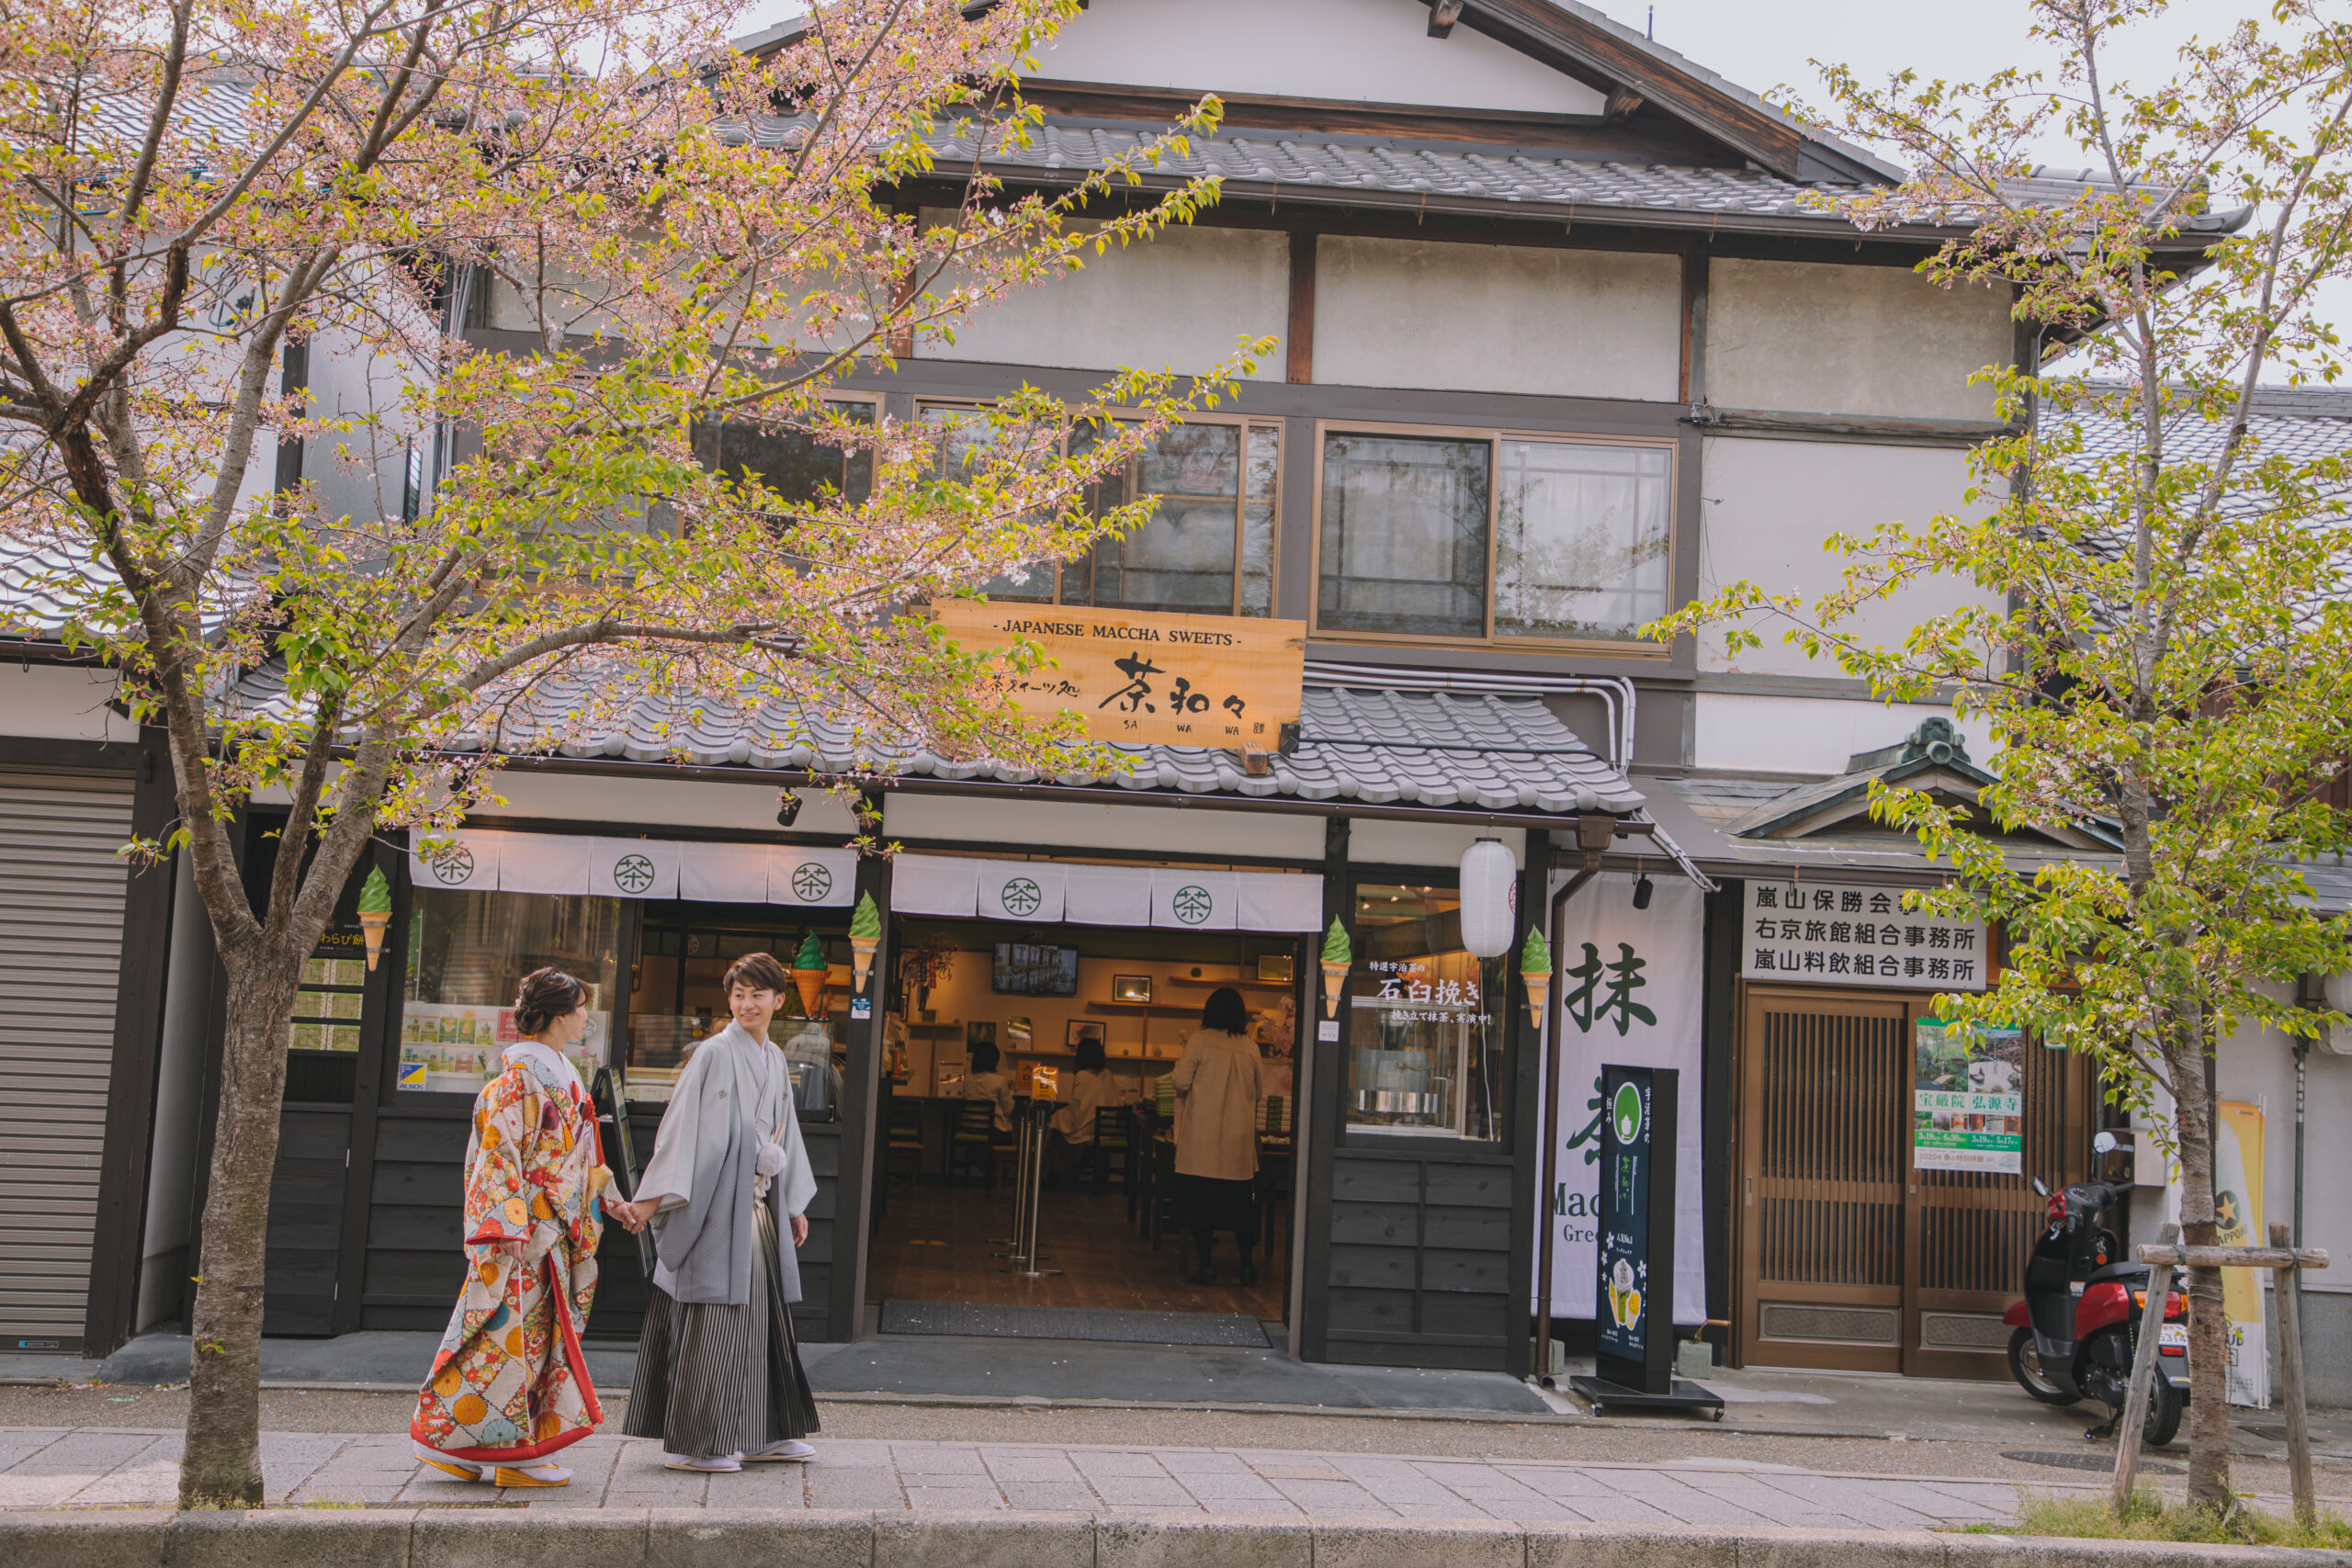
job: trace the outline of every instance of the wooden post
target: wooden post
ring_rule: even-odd
[[[2307,1422],[2300,1315],[2300,1269],[2289,1268],[2273,1270],[2274,1296],[2279,1329],[2279,1362],[2290,1454],[2293,1505],[2297,1519],[2307,1529],[2315,1528],[2316,1517],[2311,1452]],[[2285,1248],[2291,1245],[2289,1225],[2274,1223],[2268,1228],[2272,1248]]]
[[[2135,1487],[2142,1440],[2159,1358],[2161,1333],[2173,1270],[2169,1263],[2152,1264],[2125,1408],[2119,1422],[2114,1478],[2111,1497],[2114,1511],[2120,1518]],[[2168,1247],[2177,1243],[2180,1232],[2177,1224],[2165,1223],[2160,1230],[2160,1242]]]

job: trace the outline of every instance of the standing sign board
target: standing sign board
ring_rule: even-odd
[[[1304,622],[1246,617],[1113,611],[1073,606],[948,599],[933,605],[933,620],[953,642],[967,650],[1001,649],[1025,641],[1041,651],[1047,662],[1014,679],[1013,695],[1023,713],[1045,719],[1073,711],[1084,721],[1089,738],[1105,742],[1270,750],[1280,749],[1284,728],[1299,722],[1306,639]]]
[[[1914,1168],[1920,1170],[1961,1170],[2022,1175],[2024,1060],[2022,1032],[2015,1028],[1975,1027],[1923,1018],[1915,1024]]]
[[[1611,1064],[1602,1069],[1604,1112],[1599,1230],[1597,1372],[1600,1379],[1640,1393],[1671,1393],[1675,1161],[1653,1156],[1675,1149],[1679,1072]]]
[[[1878,886],[1748,880],[1745,888],[1741,976],[1770,981],[1958,992],[1984,990],[1990,966],[1985,928],[1982,922],[1949,919],[1902,908],[1902,889]]]

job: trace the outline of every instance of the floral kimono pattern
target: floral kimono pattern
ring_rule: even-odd
[[[412,1422],[413,1438],[450,1457],[488,1464],[527,1464],[589,1435],[604,1418],[579,1343],[598,1280],[594,1253],[602,1232],[598,1196],[606,1180],[594,1104],[575,1082],[557,1083],[528,1059],[510,1059],[503,1072],[478,1095],[466,1169],[467,1277]],[[519,1265],[485,1244],[504,1238],[526,1242],[526,1259]]]

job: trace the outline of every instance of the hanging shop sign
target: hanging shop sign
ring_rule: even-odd
[[[1741,971],[1744,977],[1778,981],[1953,992],[1984,990],[1991,959],[1986,929],[1983,922],[1951,919],[1902,908],[1902,889],[1880,886],[1752,881],[1746,883]]]
[[[1961,1170],[2022,1175],[2024,1048],[2022,1032],[2015,1028],[1977,1027],[1923,1018],[1915,1025],[1914,1167],[1922,1170]]]
[[[1675,1096],[1674,1181],[1670,1190],[1674,1320],[1687,1325],[1704,1321],[1706,1302],[1701,1106],[1704,908],[1701,890],[1682,879],[1657,882],[1647,908],[1633,908],[1634,876],[1604,872],[1569,899],[1551,942],[1560,1019],[1559,1147],[1555,1151],[1555,1185],[1541,1221],[1555,1227],[1550,1287],[1555,1318],[1592,1318],[1602,1212],[1601,1161],[1610,1110],[1603,1068],[1611,1063],[1672,1070],[1658,1089]],[[1663,1270],[1661,1257],[1647,1266]]]
[[[1111,611],[1075,606],[950,600],[933,605],[933,619],[956,644],[970,650],[1004,649],[1023,641],[1037,646],[1048,662],[1016,679],[1015,696],[1023,712],[1040,718],[1074,711],[1084,720],[1090,738],[1107,742],[1274,750],[1300,716],[1306,637],[1305,622],[1241,617]]]
[[[780,905],[813,908],[848,908],[855,899],[856,853],[845,848],[668,840],[464,829],[410,853],[411,880],[418,888]]]
[[[903,853],[892,862],[892,908],[902,915],[1210,931],[1311,931],[1320,929],[1323,878],[1311,874],[1202,872],[1143,866],[1072,865]]]

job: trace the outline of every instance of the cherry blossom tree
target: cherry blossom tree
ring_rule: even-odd
[[[786,747],[805,715],[847,724],[862,751],[883,740],[1057,770],[1100,763],[1074,729],[1023,721],[1001,678],[1027,656],[967,653],[934,634],[920,606],[1077,553],[1149,512],[1091,506],[1091,487],[1193,405],[1215,401],[1261,344],[1200,379],[1121,373],[1075,406],[1023,389],[955,431],[856,418],[830,394],[851,371],[888,367],[981,306],[1189,219],[1216,194],[1210,180],[1140,193],[1143,174],[1214,120],[1215,104],[1054,199],[1014,195],[967,166],[960,202],[919,215],[903,192],[958,173],[935,150],[974,137],[1017,144],[1039,124],[1019,78],[1079,0],[1005,0],[973,16],[953,0],[820,0],[782,48],[741,52],[732,0],[26,0],[0,42],[0,531],[64,613],[44,629],[114,661],[133,713],[167,732],[180,812],[169,835],[133,852],[187,854],[229,984],[219,1116],[204,1214],[182,1506],[255,1506],[264,1239],[298,976],[371,837],[448,829],[490,792],[501,751],[560,743],[565,723],[734,706]],[[791,496],[695,455],[721,427],[816,444],[860,479]],[[290,801],[264,897],[246,896],[231,823],[263,790]],[[286,388],[288,352],[366,369],[384,392],[364,406],[313,407]],[[331,506],[319,453],[378,487],[378,504]],[[277,445],[300,439],[314,457],[306,483],[275,483]]]
[[[2155,1114],[2179,1166],[2185,1240],[2216,1243],[2212,1060],[2233,1032],[2256,1024],[2307,1038],[2328,1020],[2292,1002],[2297,976],[2348,966],[2346,920],[2319,914],[2295,863],[2344,849],[2352,827],[2317,791],[2352,756],[2352,617],[2345,454],[2267,445],[2254,406],[2264,382],[2341,379],[2338,336],[2320,309],[2319,286],[2346,276],[2352,223],[2352,39],[2335,7],[2297,0],[2182,49],[2173,76],[2136,89],[2109,79],[2109,49],[2118,34],[2162,17],[2164,0],[2036,0],[2026,50],[2055,63],[1961,85],[1903,73],[1881,88],[1828,69],[1838,119],[1911,168],[1907,182],[1836,202],[1863,228],[1927,221],[1963,230],[1921,267],[1940,285],[2002,285],[2053,361],[1984,372],[2014,432],[1976,450],[1964,510],[1829,543],[1849,560],[1841,589],[1811,601],[1742,582],[1674,617],[1663,629],[1720,628],[1730,649],[1756,647],[1764,623],[1895,701],[1941,701],[1988,721],[1998,748],[1982,805],[2000,829],[2096,815],[2116,825],[2120,859],[2018,866],[1962,811],[1914,792],[1878,790],[1873,808],[1956,870],[1951,886],[1910,898],[1933,911],[1997,921],[2009,943],[1998,985],[1980,996],[1938,998],[1951,1018],[2025,1025],[2094,1057],[2110,1096]],[[2191,1502],[2217,1509],[2229,1504],[2225,1325],[2220,1269],[2190,1269]],[[1929,581],[1970,603],[1919,623],[1897,648],[1874,647],[1854,631],[1858,615]],[[2029,177],[2054,141],[2075,148],[2095,176],[2068,189]],[[2070,344],[2082,363],[2052,373]]]

